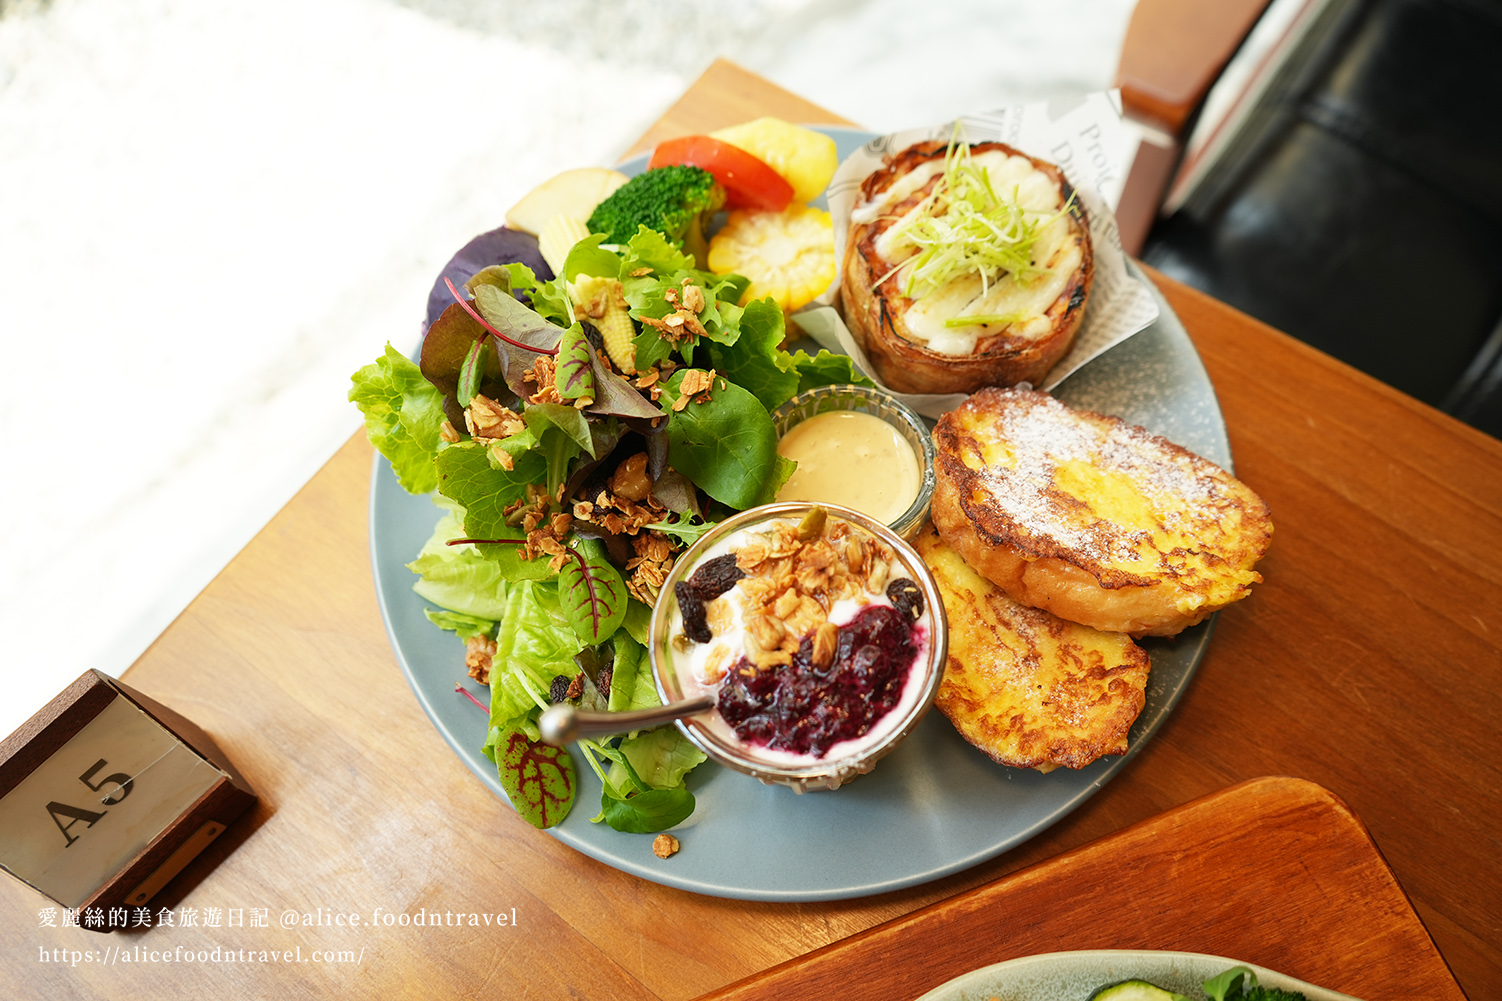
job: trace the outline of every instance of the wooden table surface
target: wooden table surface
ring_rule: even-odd
[[[962,975],[1007,961],[1092,950],[1173,952],[1228,957],[1371,1001],[1459,1001],[1462,992],[1363,825],[1330,791],[1302,779],[1264,776],[1231,787],[1136,823],[1115,834],[944,900],[737,982],[703,1001],[819,1001],[832,997],[857,997],[864,1001],[909,1001]],[[1140,957],[1117,957],[1112,976],[1093,975],[1074,998],[1081,1001],[1097,986],[1147,973]],[[1360,908],[1342,908],[1347,900],[1360,900]],[[1230,965],[1216,962],[1210,976]]]
[[[309,994],[686,999],[699,996],[1259,775],[1307,778],[1337,795],[1365,824],[1462,987],[1479,1000],[1502,981],[1502,695],[1502,445],[1190,289],[1153,275],[1195,342],[1218,393],[1239,474],[1269,501],[1277,529],[1260,588],[1222,615],[1209,651],[1180,705],[1136,759],[1104,790],[1039,837],[991,861],[931,884],[870,898],[826,903],[751,903],[706,897],[641,881],[581,855],[521,821],[465,768],[424,717],[389,649],[372,583],[366,530],[372,450],[360,435],[346,444],[136,663],[124,680],[207,729],[260,795],[260,804],[156,899],[176,921],[109,935],[43,924],[44,898],[13,879],[0,880],[1,981],[18,997],[305,996]],[[716,64],[642,141],[769,114],[806,122],[838,119],[727,63]],[[1322,921],[1362,922],[1365,899],[1330,899]],[[1272,968],[1296,958],[1273,947],[1257,959]],[[1124,914],[1120,941],[1140,937],[1140,921]]]

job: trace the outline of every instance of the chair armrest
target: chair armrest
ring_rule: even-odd
[[[1128,23],[1116,79],[1127,115],[1181,139],[1187,122],[1271,0],[1140,0]]]

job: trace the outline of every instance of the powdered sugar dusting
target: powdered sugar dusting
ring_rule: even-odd
[[[960,411],[986,409],[988,434],[1006,445],[1007,461],[988,462],[973,452],[965,458],[974,475],[972,490],[986,495],[976,501],[1011,524],[1021,544],[1043,556],[1068,551],[1077,564],[1140,565],[1145,547],[1155,547],[1155,529],[1173,536],[1196,535],[1213,536],[1215,527],[1234,502],[1217,467],[1144,429],[1112,418],[1074,413],[1049,395],[1021,390],[987,390],[975,395]],[[1123,501],[1126,511],[1139,502],[1146,506],[1135,515],[1102,516],[1068,484],[1080,475],[1125,478],[1135,495]]]

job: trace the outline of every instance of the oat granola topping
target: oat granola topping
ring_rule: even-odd
[[[707,370],[691,369],[685,372],[680,388],[680,393],[686,397],[692,397],[709,390],[712,386],[715,375],[714,369]]]
[[[483,394],[477,394],[464,412],[467,429],[472,437],[479,440],[497,440],[506,438],[525,430],[526,426],[520,415]]]
[[[562,403],[562,398],[555,385],[555,363],[551,356],[539,354],[523,376],[523,381],[539,387],[532,395],[525,397],[528,404],[550,403]]]
[[[748,575],[736,584],[745,624],[744,655],[756,671],[790,664],[803,636],[813,636],[817,661],[820,656],[832,657],[839,629],[828,620],[829,611],[839,599],[882,594],[882,588],[869,586],[874,580],[885,586],[888,568],[897,556],[885,543],[852,530],[847,523],[833,518],[828,522],[797,524],[776,520],[765,531],[750,533],[745,541],[729,550],[737,566]],[[726,598],[705,602],[704,615],[711,635],[724,633],[731,613]]]
[[[488,684],[492,665],[492,659],[497,649],[497,643],[492,637],[477,635],[466,640],[466,648],[465,663],[470,677],[482,684]]]

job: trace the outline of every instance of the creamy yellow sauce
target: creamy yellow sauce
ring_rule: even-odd
[[[778,453],[797,462],[798,467],[776,496],[779,501],[804,500],[843,505],[867,514],[884,523],[892,523],[907,510],[918,496],[922,476],[916,452],[894,427],[877,416],[857,411],[840,411],[816,415],[790,428],[778,443]]]

